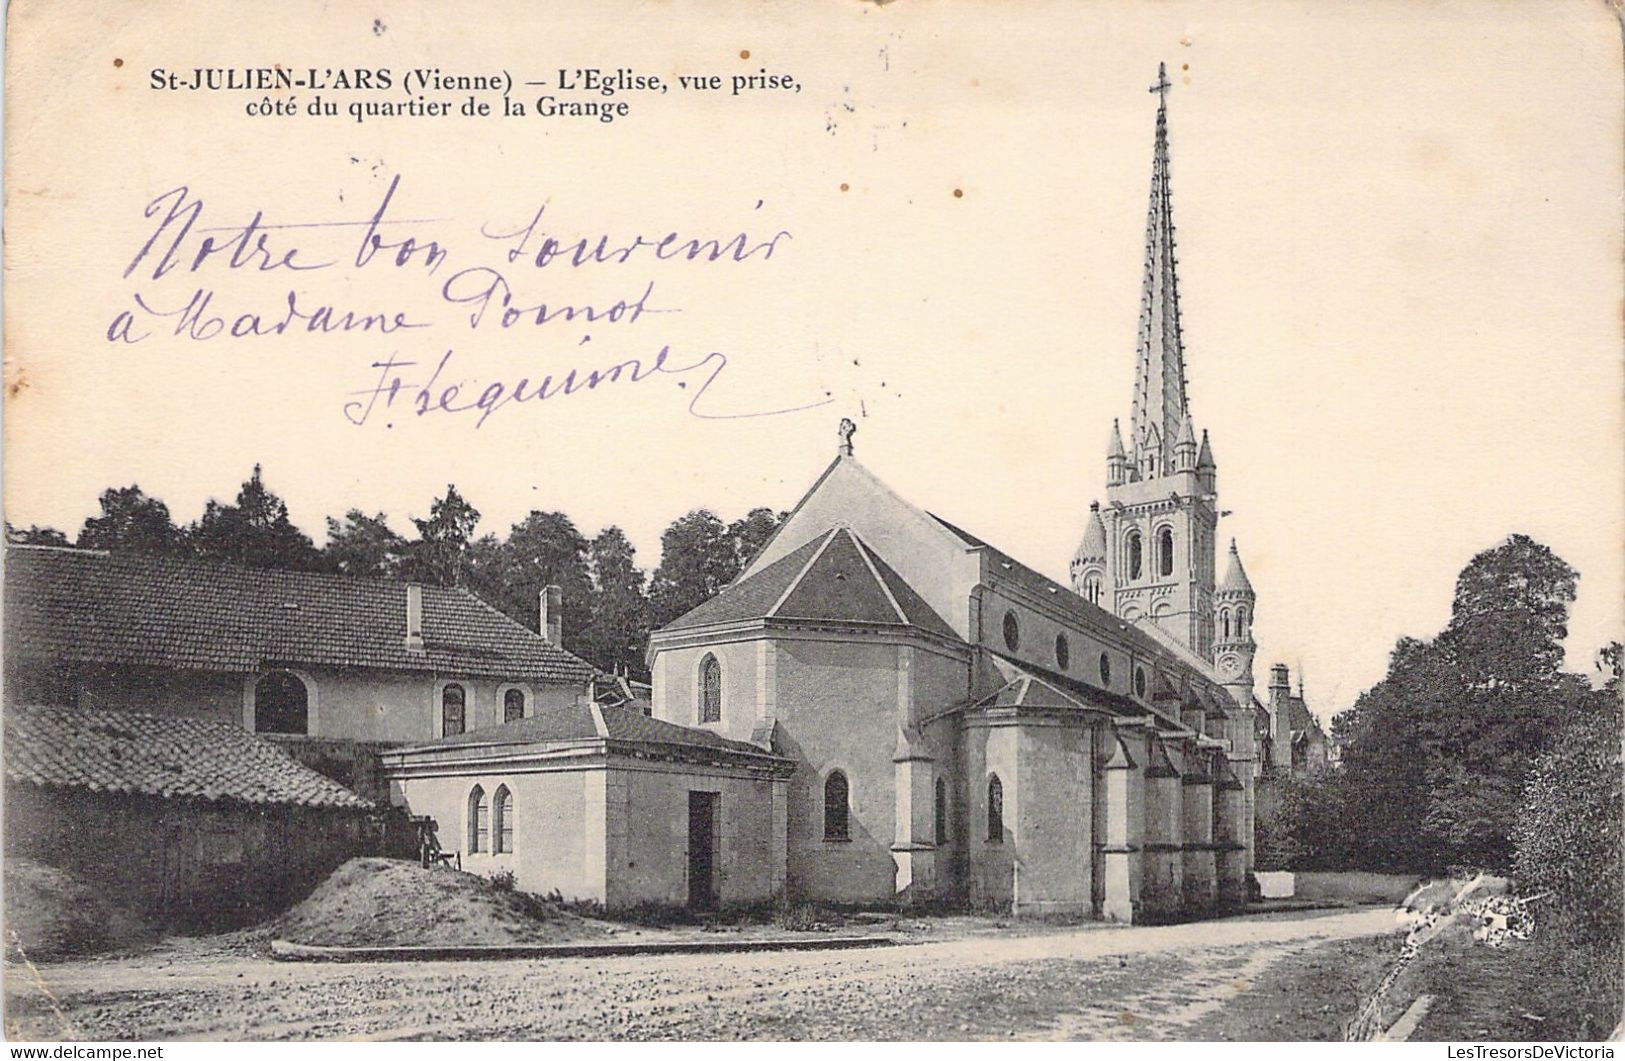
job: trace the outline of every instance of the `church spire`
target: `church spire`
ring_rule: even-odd
[[[1159,64],[1158,82],[1149,90],[1159,95],[1146,235],[1145,262],[1138,339],[1137,362],[1131,427],[1133,463],[1142,476],[1162,475],[1173,467],[1174,446],[1187,415],[1186,383],[1178,302],[1175,233],[1172,217],[1166,113],[1167,93],[1170,87],[1165,64]]]

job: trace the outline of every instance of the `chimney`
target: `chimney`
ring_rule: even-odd
[[[1269,699],[1271,704],[1285,703],[1290,694],[1289,670],[1285,664],[1274,664],[1271,669],[1271,678],[1269,690]]]
[[[424,652],[422,594],[422,586],[417,584],[408,584],[406,596],[406,633],[404,641],[407,651]]]
[[[1289,670],[1285,664],[1275,664],[1271,670],[1271,681],[1269,693],[1269,705],[1272,718],[1272,765],[1290,768],[1292,761],[1290,693]]]
[[[541,591],[539,602],[539,631],[546,640],[555,645],[561,645],[562,633],[562,589],[556,585],[548,585]]]

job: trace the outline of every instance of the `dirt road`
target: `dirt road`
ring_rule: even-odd
[[[1386,934],[1397,928],[1392,911],[1369,909],[1349,912],[1281,914],[1160,927],[1083,927],[1009,937],[984,937],[845,951],[638,958],[346,965],[283,964],[256,957],[169,952],[130,958],[6,968],[5,979],[7,1037],[34,1039],[967,1039],[1176,1039],[1250,990],[1265,971],[1333,941]]]

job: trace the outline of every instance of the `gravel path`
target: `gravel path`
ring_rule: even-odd
[[[1179,1038],[1183,1029],[1251,987],[1263,970],[1327,941],[1383,934],[1397,929],[1392,911],[1368,909],[1328,914],[1282,914],[1159,927],[1082,927],[1009,937],[982,937],[857,950],[769,954],[360,965],[284,964],[249,956],[166,954],[5,969],[7,1037],[31,1039],[780,1039]]]

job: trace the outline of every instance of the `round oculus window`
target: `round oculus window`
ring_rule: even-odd
[[[1134,681],[1134,689],[1137,696],[1144,697],[1146,692],[1147,681],[1144,668],[1137,668],[1135,672]]]
[[[1064,634],[1060,634],[1056,636],[1055,647],[1055,657],[1058,669],[1065,670],[1069,668],[1069,644]]]
[[[1102,684],[1109,686],[1111,681],[1111,665],[1109,657],[1106,653],[1101,653],[1099,660],[1099,673]]]
[[[1013,612],[1007,611],[1003,619],[1003,635],[1004,641],[1009,651],[1014,652],[1018,650],[1020,639],[1020,634],[1018,620]]]

